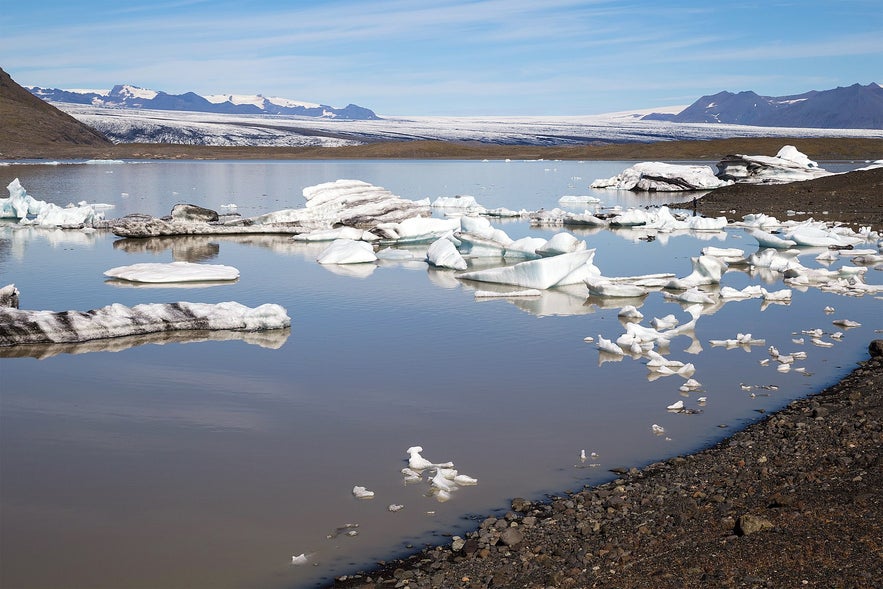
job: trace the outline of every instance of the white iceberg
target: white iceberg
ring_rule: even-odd
[[[591,277],[584,280],[591,295],[602,297],[628,298],[635,297],[642,297],[648,294],[649,291],[645,288],[631,284],[611,282],[602,277]]]
[[[318,263],[323,264],[355,264],[373,262],[377,260],[377,256],[374,252],[373,248],[369,243],[347,239],[339,239],[332,242],[326,249],[321,252],[317,258]]]
[[[534,259],[540,257],[536,250],[543,247],[546,243],[546,239],[534,237],[525,237],[511,242],[504,248],[503,257],[507,259],[514,258],[519,258]]]
[[[415,243],[430,242],[460,230],[460,219],[443,219],[428,217],[410,217],[397,222],[378,223],[372,231],[377,234],[383,239],[404,243]]]
[[[312,231],[312,232],[295,235],[291,238],[296,241],[318,242],[323,241],[333,241],[337,239],[346,239],[371,242],[380,238],[369,231],[367,231],[353,227],[342,226],[333,229]]]
[[[594,189],[605,188],[638,191],[686,191],[714,189],[732,183],[716,177],[711,167],[699,165],[690,165],[670,164],[658,162],[642,162],[628,168],[616,176],[606,179],[597,179],[589,186]]]
[[[596,204],[601,202],[601,199],[588,195],[565,195],[559,198],[558,203],[565,205],[575,205]]]
[[[352,493],[356,498],[361,499],[369,499],[374,497],[375,493],[362,486],[357,485],[352,488]]]
[[[467,268],[467,263],[455,246],[448,238],[440,238],[431,244],[428,248],[426,258],[427,262],[436,267],[456,269],[457,270],[463,270]]]
[[[522,262],[514,265],[462,273],[457,277],[462,279],[511,285],[544,290],[553,287],[579,283],[592,276],[600,276],[600,270],[592,263],[595,253],[594,248],[555,256]]]
[[[169,263],[140,263],[132,265],[116,267],[103,273],[107,277],[134,282],[153,283],[203,282],[216,281],[233,281],[239,278],[239,270],[234,267],[223,265],[215,265],[199,264],[180,261]]]
[[[587,247],[586,242],[579,239],[569,233],[564,232],[553,235],[543,246],[536,249],[535,253],[542,257],[555,256],[562,254],[585,250]]]
[[[98,222],[104,219],[104,214],[96,206],[83,203],[77,206],[71,205],[64,207],[36,199],[27,194],[17,177],[6,186],[11,197],[0,199],[0,218],[8,218],[19,219],[19,223],[25,225],[34,225],[46,227],[92,227]],[[99,208],[106,208],[105,204]]]
[[[236,302],[226,302],[214,304],[179,302],[165,304],[143,304],[130,307],[119,304],[114,304],[87,312],[73,311],[22,310],[11,308],[0,308],[0,347],[29,344],[84,342],[99,339],[184,330],[223,330],[256,331],[289,328],[291,321],[283,307],[273,304],[265,304],[255,308],[250,308]]]
[[[778,235],[757,229],[749,230],[750,235],[757,240],[759,247],[764,248],[786,249],[797,245],[797,242],[791,239],[780,237]]]
[[[716,284],[720,282],[723,274],[727,268],[726,262],[714,256],[706,255],[691,258],[693,269],[692,273],[686,277],[669,281],[665,288],[677,289],[680,290],[687,289],[703,285]]]

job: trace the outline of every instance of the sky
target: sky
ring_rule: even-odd
[[[386,116],[571,116],[688,105],[703,95],[750,90],[766,96],[782,96],[855,84],[883,83],[883,7],[880,0],[775,0],[729,2],[646,0],[327,0],[299,1],[154,0],[150,2],[91,0],[0,0],[0,65],[18,84],[54,88],[108,89],[120,83],[176,94],[262,94],[341,107],[354,103]]]

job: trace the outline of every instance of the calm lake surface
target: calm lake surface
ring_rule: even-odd
[[[665,356],[694,364],[701,390],[682,394],[680,375],[651,379],[642,359],[607,361],[585,337],[615,339],[626,330],[616,315],[625,301],[589,299],[585,287],[572,287],[521,300],[475,300],[476,283],[460,282],[452,271],[429,269],[425,263],[382,263],[358,267],[325,267],[314,261],[326,244],[298,244],[283,236],[211,237],[123,240],[109,234],[0,226],[0,285],[15,283],[24,309],[87,310],[115,303],[236,301],[251,306],[278,302],[293,319],[289,331],[159,345],[147,339],[41,351],[41,357],[0,358],[0,586],[12,588],[306,588],[468,530],[487,514],[504,512],[514,496],[533,498],[611,479],[610,468],[645,464],[706,446],[791,400],[824,388],[851,370],[883,324],[880,299],[795,290],[790,305],[735,300],[705,311],[692,335],[674,338]],[[595,194],[607,205],[642,206],[673,198],[587,189],[592,180],[621,172],[630,162],[328,161],[324,162],[163,162],[0,166],[2,187],[17,177],[31,196],[62,205],[80,201],[112,204],[108,219],[136,212],[164,215],[179,201],[217,209],[233,203],[244,217],[303,205],[302,188],[342,178],[362,179],[410,199],[471,194],[486,208],[553,209],[561,196]],[[758,244],[739,228],[711,235],[675,234],[644,241],[631,231],[572,232],[597,250],[595,263],[607,277],[667,272],[685,277],[703,246],[736,247],[752,254]],[[179,260],[236,266],[242,273],[237,283],[189,288],[124,286],[106,281],[103,272],[115,266]],[[443,503],[427,495],[428,483],[404,485],[400,473],[414,444],[433,462],[453,461],[459,472],[480,480]],[[654,291],[642,302],[643,324],[670,314],[689,321],[683,308]],[[780,275],[730,270],[721,285],[783,289]],[[789,374],[761,364],[770,345],[808,354]],[[767,343],[747,350],[713,347],[708,341],[735,337],[747,332]],[[513,238],[556,234],[519,221],[497,224]],[[832,347],[815,347],[802,330],[822,328]],[[688,415],[665,411],[677,399],[702,412]],[[356,484],[376,492],[375,499],[357,500],[351,492]],[[800,261],[816,268],[818,249],[805,249]],[[831,322],[846,318],[863,324],[847,331]],[[291,557],[308,553],[311,564],[291,566]],[[866,282],[881,284],[881,271],[868,269]],[[498,260],[476,260],[474,268],[500,264]],[[821,165],[839,172],[862,164],[835,166]],[[665,435],[653,435],[651,424],[664,426]],[[598,457],[580,462],[581,449]]]

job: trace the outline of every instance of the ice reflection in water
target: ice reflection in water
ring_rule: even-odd
[[[0,272],[22,292],[22,307],[59,310],[182,300],[284,305],[293,325],[279,345],[233,339],[127,347],[125,340],[89,354],[40,352],[41,357],[0,359],[0,427],[4,584],[46,588],[72,584],[97,587],[302,587],[425,542],[446,541],[437,535],[471,525],[462,515],[504,509],[512,496],[532,497],[612,477],[607,468],[636,465],[692,450],[801,395],[820,389],[851,369],[880,325],[880,301],[873,296],[845,297],[814,288],[796,289],[787,304],[750,299],[704,305],[693,331],[671,337],[664,357],[694,367],[695,390],[684,376],[648,370],[646,358],[601,353],[584,337],[616,339],[627,330],[618,311],[631,304],[643,314],[642,326],[673,313],[681,325],[689,321],[688,304],[667,299],[657,289],[638,299],[591,298],[581,285],[544,291],[539,296],[476,300],[475,289],[505,291],[501,286],[460,281],[452,271],[428,268],[423,262],[382,260],[357,276],[341,275],[314,262],[322,246],[271,236],[120,240],[106,235],[2,229]],[[112,174],[32,166],[22,182],[29,192],[46,199],[39,187],[64,186],[61,200],[136,201],[135,212],[166,214],[175,200],[209,206],[236,201],[244,215],[301,204],[300,187],[344,177],[360,178],[412,198],[473,193],[485,207],[553,208],[562,194],[580,194],[592,178],[613,176],[623,165],[568,162],[542,162],[326,163],[308,164],[158,164],[115,166]],[[714,234],[648,234],[637,229],[572,231],[597,251],[594,262],[605,276],[692,272],[691,258],[710,245],[756,251],[755,240],[737,228]],[[179,260],[228,264],[242,271],[238,283],[186,289],[123,289],[104,283],[102,273],[113,266]],[[425,485],[403,485],[406,448],[416,445],[432,460],[451,460],[480,484],[458,489],[445,504],[425,495]],[[784,289],[781,273],[766,269],[728,269],[719,286]],[[747,332],[795,359],[786,374],[764,346],[712,346],[711,341],[733,338]],[[532,228],[525,222],[498,223],[512,237],[552,235],[556,230]],[[359,501],[351,495],[356,484],[376,492],[375,499]],[[799,259],[807,267],[823,267],[810,247]],[[291,558],[303,552],[318,566],[291,566]],[[686,414],[666,410],[678,401],[702,413]],[[335,532],[349,523],[359,523],[357,536]],[[862,323],[851,330],[832,323],[838,318]],[[490,267],[496,260],[470,260],[471,269]],[[623,205],[646,204],[639,196],[623,195]],[[851,262],[846,258],[824,262],[830,270]],[[867,282],[880,284],[880,272],[868,269]],[[812,344],[815,328],[830,348]],[[580,450],[598,455],[581,463]]]

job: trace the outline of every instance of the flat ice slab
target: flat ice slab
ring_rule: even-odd
[[[105,276],[134,282],[153,283],[206,282],[213,281],[233,281],[239,279],[239,270],[231,266],[198,264],[189,262],[174,262],[170,263],[142,263],[126,266],[115,267],[105,272]]]
[[[22,310],[11,308],[0,308],[0,347],[30,344],[79,342],[151,333],[184,330],[225,330],[258,331],[290,327],[291,321],[284,308],[275,304],[266,304],[253,308],[234,302],[224,302],[215,304],[178,302],[136,305],[132,307],[116,304],[85,312],[77,311]]]

